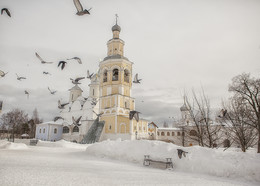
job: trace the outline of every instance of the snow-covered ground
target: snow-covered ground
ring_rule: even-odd
[[[148,141],[144,140],[132,141],[106,141],[89,145],[78,144],[67,142],[62,140],[57,142],[47,142],[39,141],[38,146],[28,146],[22,143],[13,143],[5,141],[0,141],[0,185],[6,186],[9,185],[85,185],[186,185],[217,185],[215,186],[224,185],[260,185],[260,156],[254,148],[245,153],[240,152],[239,149],[229,149],[225,151],[222,149],[212,149],[197,147],[188,147],[184,148],[171,144],[158,141]],[[145,154],[149,154],[153,158],[158,160],[170,157],[173,159],[174,169],[166,169],[161,165],[152,164],[152,166],[147,167],[143,166],[143,158]],[[181,148],[188,152],[186,158],[179,159],[177,155],[177,148]]]

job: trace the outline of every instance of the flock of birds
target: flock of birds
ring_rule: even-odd
[[[48,62],[42,59],[38,53],[36,52],[35,54],[37,58],[41,61],[41,64],[52,64],[55,62]],[[71,79],[73,84],[80,84],[82,83],[78,82],[86,77],[79,77],[75,79],[69,78]],[[64,69],[67,62],[65,61],[59,61],[57,66],[62,68],[60,69],[62,70]],[[21,76],[16,73],[17,79],[19,81],[26,80],[27,78],[23,76]],[[80,58],[78,57],[74,57],[67,60],[75,60],[80,64],[82,64],[82,62]],[[8,73],[9,72],[5,72],[1,70],[0,71],[0,77],[5,77]],[[88,69],[87,71],[87,78],[90,79],[91,79],[94,73],[91,73],[91,75]],[[52,90],[48,87],[49,92],[53,95],[57,92],[56,90]],[[24,92],[27,96],[28,100],[29,98],[29,94],[28,90],[25,90]],[[49,72],[43,71],[43,74],[46,75],[52,75]]]
[[[90,14],[90,10],[93,8],[91,8],[87,10],[88,9],[83,10],[83,7],[81,3],[80,4],[80,0],[73,0],[75,6],[77,10],[76,16],[77,15],[81,16],[86,14]],[[1,15],[3,15],[4,11],[10,18],[11,16],[11,14],[8,8],[2,8],[1,11]]]
[[[90,14],[90,10],[93,8],[87,9],[83,9],[83,8],[79,0],[73,0],[75,6],[77,10],[77,11],[76,15],[81,16],[86,14]],[[141,112],[135,111],[130,111],[129,118],[131,119],[135,118],[138,122],[139,120],[139,113]],[[52,64],[55,62],[45,61],[36,51],[35,53],[36,57],[40,60],[41,64]],[[78,81],[80,81],[86,77],[79,77],[75,79],[70,78],[73,84],[77,85],[78,84],[82,84]],[[1,11],[1,15],[5,14],[3,13],[5,12],[10,18],[11,16],[10,9],[6,8],[2,8]],[[65,67],[67,63],[66,61],[59,61],[57,67],[60,67],[62,71]],[[64,103],[62,104],[59,99],[58,102],[58,108],[60,109],[64,109],[66,105],[70,103]],[[81,118],[81,115],[80,117],[76,119],[72,117],[73,124],[79,126],[79,122]],[[82,64],[81,58],[77,57],[73,57],[66,60],[75,60],[80,64]],[[138,79],[138,75],[137,73],[134,77],[133,83],[140,83],[142,79]],[[16,72],[17,80],[20,81],[24,80],[27,78],[23,76],[19,76]],[[87,76],[86,78],[90,79],[93,77],[94,73],[90,73],[88,69],[87,71]],[[1,70],[0,71],[0,77],[5,77],[8,73]],[[56,90],[52,90],[48,87],[49,92],[53,95],[57,92]],[[24,90],[25,95],[27,95],[27,99],[29,99],[30,92],[29,94],[28,90]],[[98,100],[92,100],[91,105],[96,105]],[[62,117],[58,116],[54,118],[54,121],[57,121],[59,119],[63,119]],[[44,76],[45,75],[51,75],[49,72],[43,71]],[[102,115],[103,114],[99,114],[95,113],[98,117]]]

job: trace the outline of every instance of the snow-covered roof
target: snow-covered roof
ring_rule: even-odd
[[[27,134],[22,134],[21,137],[29,137],[29,135]]]
[[[167,131],[172,130],[170,131],[177,130],[182,130],[179,128],[174,127],[172,128],[159,128],[156,130],[169,130]]]
[[[39,125],[53,124],[56,125],[62,125],[63,123],[63,119],[58,119],[58,120],[54,122],[55,121],[50,121],[38,124]]]
[[[70,89],[69,90],[69,91],[74,90],[79,90],[83,92],[83,90],[76,84],[75,86]]]

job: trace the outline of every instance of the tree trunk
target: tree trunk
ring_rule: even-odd
[[[257,149],[257,153],[260,153],[260,130],[258,130],[258,140]]]

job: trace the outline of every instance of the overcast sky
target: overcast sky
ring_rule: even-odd
[[[9,18],[6,14],[0,16],[0,70],[8,73],[5,78],[0,78],[0,100],[4,101],[2,114],[14,108],[24,109],[30,115],[36,107],[40,116],[46,121],[50,120],[59,113],[57,106],[57,100],[68,101],[69,90],[72,86],[70,78],[85,76],[88,68],[91,72],[97,72],[100,59],[106,57],[107,48],[106,43],[112,36],[111,28],[115,23],[115,14],[119,15],[118,23],[121,27],[120,38],[125,41],[125,56],[134,63],[133,68],[133,74],[138,73],[143,82],[139,85],[133,84],[132,96],[136,98],[136,109],[142,113],[142,117],[160,123],[164,121],[170,122],[169,117],[180,118],[179,108],[183,103],[183,91],[189,92],[193,89],[200,91],[202,87],[210,99],[212,108],[220,108],[222,100],[229,98],[228,85],[233,77],[244,72],[250,73],[255,77],[260,77],[260,0],[254,0],[118,0],[81,0],[83,7],[87,9],[92,7],[91,15],[77,16],[75,7],[72,0],[0,0],[0,8],[8,7],[13,17]],[[70,61],[63,71],[57,68],[58,61],[77,56],[81,57],[83,65]],[[41,65],[34,52],[38,52],[44,60],[56,62],[51,65]],[[81,87],[84,91],[82,96],[88,96],[88,88],[89,80],[83,80]],[[47,86],[58,91],[56,95],[50,95]],[[23,81],[16,80],[16,74],[28,77]],[[29,100],[24,93],[27,89],[30,93]],[[51,72],[51,76],[43,75],[43,71]]]

